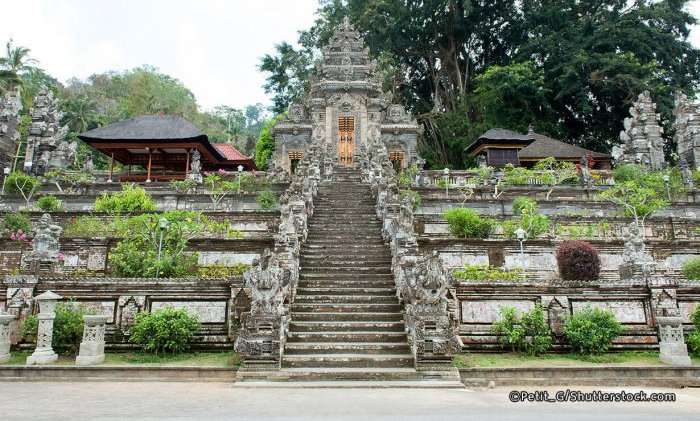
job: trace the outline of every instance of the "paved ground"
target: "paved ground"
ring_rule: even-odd
[[[639,421],[656,419],[671,420],[700,420],[700,389],[669,389],[641,388],[647,393],[662,391],[677,393],[677,402],[670,403],[510,403],[508,396],[510,389],[500,388],[491,390],[319,389],[233,389],[230,384],[212,383],[108,383],[0,382],[0,420],[82,420],[201,419],[209,421],[224,419],[247,419],[266,420],[287,419],[310,420],[424,420],[428,419],[515,420],[538,420],[557,419],[562,421],[591,420]],[[640,388],[628,387],[623,390],[637,392]],[[595,389],[589,387],[577,388],[572,389],[588,391]],[[621,388],[602,388],[606,391],[619,391]],[[558,388],[548,388],[553,394]]]

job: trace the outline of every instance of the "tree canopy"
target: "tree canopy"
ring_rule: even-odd
[[[631,2],[624,0],[492,0],[320,0],[317,19],[311,28],[300,33],[298,50],[286,42],[278,45],[274,53],[263,57],[259,68],[268,73],[266,89],[274,95],[275,112],[282,112],[289,103],[303,94],[315,59],[345,15],[364,36],[372,55],[378,58],[394,96],[415,113],[426,127],[422,152],[432,166],[464,166],[463,149],[487,128],[500,127],[520,130],[532,123],[537,129],[586,147],[605,152],[618,142],[618,134],[632,102],[641,91],[648,89],[657,103],[664,125],[668,126],[672,105],[672,92],[680,90],[693,97],[700,74],[700,53],[688,43],[689,28],[696,20],[686,9],[687,0],[642,0]],[[672,130],[665,130],[670,142]]]

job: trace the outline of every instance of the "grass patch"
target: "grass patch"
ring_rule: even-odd
[[[481,368],[514,367],[584,366],[599,365],[636,366],[640,365],[659,366],[665,365],[659,360],[658,352],[638,351],[626,351],[615,353],[608,353],[597,356],[583,356],[571,353],[565,354],[545,354],[538,357],[515,353],[466,353],[455,356],[453,363],[456,368]],[[694,363],[699,362],[695,359]]]
[[[139,352],[106,353],[104,365],[126,365],[161,366],[189,366],[212,367],[236,367],[240,366],[240,358],[237,353],[228,351],[224,352],[197,352],[185,353],[174,355],[156,355]],[[13,352],[9,361],[0,365],[25,365],[26,359],[32,353],[27,351]],[[75,356],[60,356],[57,365],[75,365]]]

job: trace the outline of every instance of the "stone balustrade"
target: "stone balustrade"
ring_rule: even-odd
[[[104,352],[105,346],[105,329],[108,316],[100,315],[84,315],[84,322],[83,338],[80,344],[79,353],[76,359],[76,365],[94,365],[104,362],[105,356]]]

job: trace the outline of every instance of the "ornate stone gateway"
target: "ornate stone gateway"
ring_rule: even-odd
[[[281,168],[288,172],[293,172],[296,156],[306,153],[312,144],[316,144],[338,165],[349,166],[356,162],[359,151],[368,149],[370,144],[379,141],[385,145],[397,166],[406,167],[418,162],[419,158],[416,151],[417,139],[423,129],[401,105],[393,103],[392,94],[382,92],[382,76],[378,74],[376,61],[372,60],[361,36],[346,20],[336,31],[318,62],[311,80],[311,86],[306,98],[289,106],[286,118],[274,125],[275,149],[271,164],[275,168]]]

